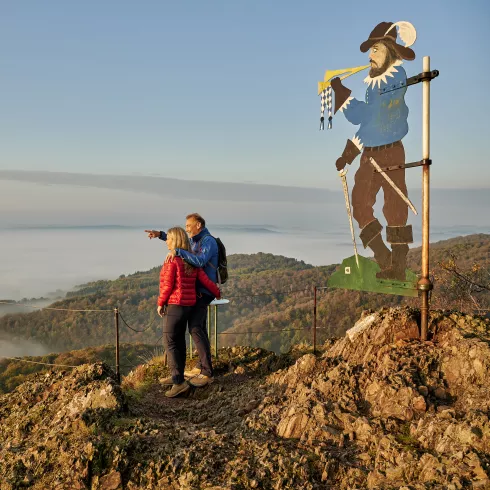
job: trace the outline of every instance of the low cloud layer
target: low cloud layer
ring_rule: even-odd
[[[231,183],[204,181],[183,180],[152,176],[103,175],[59,172],[32,171],[0,170],[0,180],[8,180],[41,184],[64,185],[100,188],[148,193],[170,197],[180,198],[188,196],[198,200],[213,201],[251,201],[273,202],[282,201],[304,203],[322,203],[337,200],[337,193],[323,189],[279,186],[242,183]]]
[[[4,340],[0,340],[0,359],[7,357],[41,356],[45,355],[51,353],[46,347],[31,341],[23,340],[16,341]]]

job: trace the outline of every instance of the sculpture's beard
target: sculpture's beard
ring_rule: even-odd
[[[380,67],[376,66],[372,66],[369,72],[369,77],[374,78],[381,75],[386,72],[391,65],[395,62],[397,58],[396,57],[391,51],[391,50],[386,51],[386,55],[385,59],[383,63]]]

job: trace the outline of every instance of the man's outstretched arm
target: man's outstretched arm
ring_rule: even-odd
[[[186,262],[195,267],[205,267],[210,260],[213,255],[217,255],[218,251],[218,248],[215,240],[212,237],[202,240],[202,245],[199,253],[195,254],[182,249],[176,249],[176,255],[180,256]]]
[[[145,233],[147,233],[149,238],[151,239],[154,238],[158,238],[164,241],[166,241],[167,237],[167,234],[166,233],[162,231],[152,230],[145,230]]]

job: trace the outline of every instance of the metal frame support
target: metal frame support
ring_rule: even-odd
[[[427,76],[419,77],[423,84],[423,121],[422,128],[423,136],[422,140],[423,146],[423,161],[427,163],[422,166],[422,267],[420,280],[418,281],[417,288],[420,292],[421,300],[421,329],[420,336],[423,341],[427,340],[429,311],[429,293],[433,286],[429,276],[429,241],[430,219],[430,116],[430,82],[433,77]],[[430,57],[427,56],[423,58],[423,71],[422,75],[430,74]]]
[[[117,383],[121,384],[120,383],[120,365],[119,344],[119,311],[117,307],[113,309],[115,310],[114,311],[115,328],[116,338],[115,354],[116,356],[116,373]]]
[[[317,286],[315,286],[314,289],[314,297],[313,318],[313,354],[316,354],[316,344],[317,324]]]
[[[409,163],[402,165],[397,165],[391,166],[381,169],[384,172],[402,169],[406,169],[411,168],[427,165],[431,165],[432,163],[433,162],[429,159],[423,159],[423,160],[416,162]],[[376,173],[380,172],[380,170],[374,168],[373,172]]]
[[[214,307],[214,343],[215,357],[217,360],[218,356],[218,307],[216,304]]]

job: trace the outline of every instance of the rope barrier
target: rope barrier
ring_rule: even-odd
[[[276,332],[284,332],[295,331],[310,330],[314,327],[310,326],[307,326],[309,327],[296,328],[292,329],[272,330],[253,331],[241,332],[218,332],[218,335],[233,335],[254,334],[258,334]],[[316,330],[327,330],[330,328],[326,327],[317,327]]]
[[[239,332],[218,332],[218,335],[236,335],[255,334],[269,333],[276,332],[281,332],[298,331],[307,330],[312,328],[311,326],[309,327],[298,328],[292,329],[270,330],[255,331]]]
[[[125,320],[121,313],[119,311],[119,316],[125,325],[131,330],[138,333],[144,332],[149,329],[152,325],[151,324],[146,328],[142,330],[138,330],[131,327]]]
[[[85,312],[113,312],[113,310],[101,309],[70,309],[64,308],[42,307],[23,304],[12,302],[0,301],[0,305],[1,304],[16,306],[20,306],[29,308],[47,310],[62,311]]]
[[[311,291],[310,287],[302,289],[287,291],[282,291],[270,293],[248,294],[244,294],[227,296],[227,299],[235,298],[250,297],[271,296],[282,294],[291,294],[299,292],[304,292]]]
[[[79,367],[87,363],[85,362],[79,365],[68,365],[62,364],[46,363],[38,361],[33,361],[21,358],[10,357],[4,356],[0,356],[0,360],[3,359],[7,359],[12,360],[29,363],[43,365],[59,367],[67,367],[74,368]],[[120,367],[134,368],[137,365],[132,365],[120,364]],[[109,365],[109,367],[113,368],[117,367],[114,365]],[[105,362],[100,360],[95,362]]]
[[[129,325],[118,309],[77,309],[35,306],[9,301],[0,301],[0,305],[5,305],[18,306],[42,310],[77,312],[104,312],[111,313],[116,312],[116,328],[118,315],[126,327],[136,333],[142,333],[154,326],[154,322],[143,329],[136,329]],[[313,291],[318,291],[327,290],[329,287],[313,286],[315,285],[299,289],[284,291],[268,292],[253,294],[239,294],[228,296],[228,299],[263,297],[268,297],[282,295],[291,295],[297,293],[309,293],[313,296]],[[316,327],[309,326],[300,328],[276,329],[253,331],[242,331],[238,332],[234,331],[216,332],[217,336],[226,335],[257,335],[269,333],[284,333],[298,331],[327,330],[331,327]],[[19,358],[2,356],[0,358],[40,365],[67,368],[75,368],[80,365],[71,365],[50,363],[35,361]],[[136,365],[121,365],[119,364],[115,366],[111,365],[110,367],[115,368],[117,374],[119,366],[133,369]],[[155,348],[160,344],[165,334],[170,332],[163,331],[161,335],[154,345]],[[490,311],[488,308],[475,308],[479,313]]]
[[[0,357],[2,358],[12,360],[36,364],[52,366],[63,367],[69,367],[71,368],[80,367],[80,365],[72,365],[56,364],[40,362],[36,361],[32,361],[20,358],[15,358],[4,356]]]

